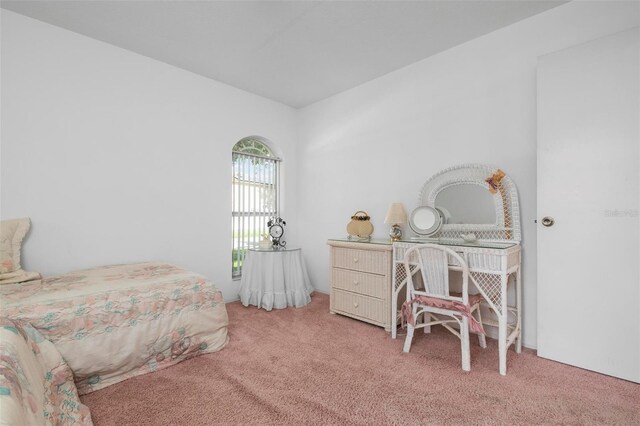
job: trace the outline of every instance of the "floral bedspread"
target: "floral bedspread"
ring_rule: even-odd
[[[80,402],[71,371],[53,344],[47,340],[29,324],[21,321],[14,321],[3,317],[0,322],[0,425],[92,425],[89,409]]]
[[[161,369],[196,355],[220,350],[228,341],[227,333],[228,317],[221,292],[205,278],[172,265],[160,263],[141,263],[139,264],[117,265],[78,271],[24,284],[0,286],[3,315],[28,321],[55,345],[74,372],[77,387],[80,395],[97,390],[131,377]]]

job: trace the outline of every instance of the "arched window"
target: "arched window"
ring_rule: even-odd
[[[249,137],[241,140],[234,145],[232,152],[232,248],[232,277],[240,277],[245,251],[250,248],[257,247],[262,235],[268,233],[267,222],[271,216],[279,216],[279,169],[280,159],[276,157],[263,138],[256,137]]]

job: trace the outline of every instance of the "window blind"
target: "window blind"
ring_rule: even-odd
[[[232,276],[237,278],[241,275],[246,249],[257,247],[262,235],[268,232],[267,223],[270,217],[279,216],[279,170],[280,160],[277,158],[249,153],[233,152],[232,213],[233,248],[232,255]]]

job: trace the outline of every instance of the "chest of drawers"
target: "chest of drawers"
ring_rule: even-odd
[[[388,331],[390,330],[391,271],[392,263],[392,246],[388,244],[380,244],[364,242],[354,242],[335,240],[329,240],[331,269],[330,274],[331,285],[330,296],[330,312],[340,314],[383,327]]]

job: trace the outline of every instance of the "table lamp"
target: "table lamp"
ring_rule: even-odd
[[[389,234],[392,241],[399,241],[402,236],[402,230],[400,225],[407,222],[407,216],[402,203],[392,203],[389,208],[384,221],[385,224],[392,224]]]

